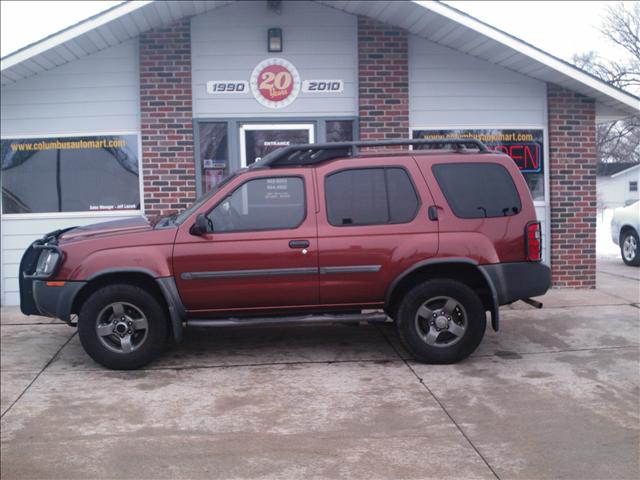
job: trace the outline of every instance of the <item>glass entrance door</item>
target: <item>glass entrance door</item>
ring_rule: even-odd
[[[315,143],[314,125],[310,123],[303,124],[242,124],[240,127],[240,155],[241,167],[246,167],[254,163],[259,160],[267,154],[281,147],[296,144]]]

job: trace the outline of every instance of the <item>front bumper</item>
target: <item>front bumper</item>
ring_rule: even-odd
[[[498,304],[503,305],[512,303],[517,300],[544,295],[551,285],[551,273],[550,268],[546,265],[541,263],[525,262],[519,262],[517,263],[506,263],[486,265],[479,266],[492,281],[497,297]]]
[[[615,217],[611,223],[611,235],[612,241],[617,245],[621,244],[620,243],[620,227],[619,223],[615,221]]]
[[[58,286],[47,285],[48,281],[37,280],[33,280],[33,302],[37,311],[35,314],[61,319],[67,323],[71,323],[71,312],[73,301],[80,290],[85,286],[87,282],[78,281],[72,282],[50,282],[60,285]]]
[[[74,227],[72,227],[48,233],[44,237],[33,242],[25,252],[21,260],[19,271],[20,305],[22,313],[26,315],[40,315],[58,318],[70,323],[71,310],[74,297],[86,282],[49,281],[55,277],[57,270],[65,255],[58,247],[58,236]],[[42,251],[47,249],[59,252],[59,258],[51,271],[46,274],[36,272],[38,259]]]

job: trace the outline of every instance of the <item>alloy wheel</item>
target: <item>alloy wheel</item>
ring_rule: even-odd
[[[149,329],[149,325],[145,315],[139,308],[132,304],[123,302],[114,302],[102,309],[98,315],[95,326],[97,335],[100,341],[105,347],[114,352],[128,354],[138,349],[147,339]]]
[[[466,332],[468,324],[466,311],[460,302],[453,298],[448,296],[437,296],[429,299],[420,306],[417,311],[415,317],[415,326],[419,335],[426,344],[435,347],[449,347],[459,342]]]

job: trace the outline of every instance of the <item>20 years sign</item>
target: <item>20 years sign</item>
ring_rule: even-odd
[[[206,85],[207,93],[211,95],[230,94],[248,94],[250,90],[255,99],[264,107],[276,109],[283,108],[293,103],[301,92],[308,94],[341,94],[344,90],[344,81],[340,79],[326,79],[320,80],[306,79],[302,81],[299,73],[295,66],[287,60],[280,58],[268,58],[258,64],[252,71],[249,82],[245,80],[222,80],[208,81]]]
[[[301,81],[299,73],[293,64],[284,59],[278,58],[269,58],[258,64],[254,69],[250,78],[250,83],[251,91],[258,102],[267,107],[272,108],[283,108],[294,102],[300,91],[301,85]]]

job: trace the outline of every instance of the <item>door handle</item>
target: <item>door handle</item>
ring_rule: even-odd
[[[438,220],[438,210],[439,206],[433,205],[428,207],[428,216],[429,220],[435,221]]]
[[[307,240],[293,240],[289,241],[289,247],[293,249],[301,249],[308,248],[310,244],[311,243]]]

